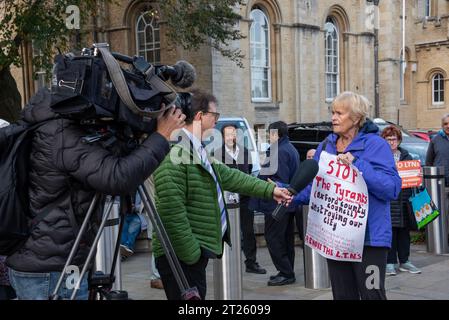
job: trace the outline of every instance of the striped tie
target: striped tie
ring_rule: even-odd
[[[223,237],[225,233],[227,228],[226,211],[226,207],[224,202],[223,195],[221,188],[218,182],[214,171],[207,157],[207,153],[203,147],[200,147],[199,149],[201,156],[202,165],[207,169],[214,179],[216,186],[221,216],[222,235]]]

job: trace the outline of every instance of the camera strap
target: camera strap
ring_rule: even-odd
[[[134,113],[143,116],[154,118],[158,117],[162,113],[171,107],[174,101],[159,110],[155,111],[143,110],[135,104],[130,92],[122,70],[117,60],[113,57],[108,48],[100,47],[96,49],[100,51],[109,73],[110,77],[119,96],[123,103]],[[154,65],[150,68],[154,70]]]

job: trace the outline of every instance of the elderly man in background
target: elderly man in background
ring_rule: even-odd
[[[442,128],[438,133],[432,140],[429,145],[427,152],[426,159],[426,166],[444,166],[445,170],[445,174],[446,186],[449,187],[449,113],[443,115],[441,120]]]
[[[257,248],[254,230],[254,212],[249,209],[249,204],[250,198],[244,195],[238,195],[240,207],[240,221],[242,237],[242,247],[246,260],[245,259],[246,273],[266,274],[266,270],[259,265],[256,259]],[[251,155],[249,150],[245,146],[237,144],[237,127],[231,123],[222,127],[222,132],[224,143],[222,148],[221,157],[222,162],[231,168],[237,169],[247,174],[251,174],[252,170]]]

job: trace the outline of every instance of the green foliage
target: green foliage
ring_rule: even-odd
[[[66,24],[66,8],[70,5],[77,5],[80,9],[81,14],[80,19],[81,23],[86,20],[88,16],[95,12],[96,4],[96,0],[27,0],[23,1],[19,0],[0,0],[0,38],[0,70],[11,65],[22,66],[24,62],[19,51],[21,45],[31,43],[33,44],[33,49],[40,54],[33,57],[33,65],[38,69],[49,69],[52,64],[53,51],[56,46],[65,49],[71,36],[76,31],[67,29]]]
[[[243,56],[240,49],[233,49],[228,47],[230,40],[235,40],[242,39],[243,35],[235,27],[241,17],[238,13],[239,7],[245,3],[241,0],[163,0],[159,2],[162,15],[162,21],[166,22],[167,30],[167,35],[170,40],[186,49],[198,49],[200,45],[206,43],[218,50],[224,56],[229,58],[234,61],[242,67],[241,60]]]
[[[23,65],[22,56],[20,52],[21,45],[32,43],[36,54],[33,58],[33,64],[36,70],[43,69],[49,71],[51,68],[55,47],[66,50],[76,31],[66,28],[66,8],[71,5],[77,5],[80,9],[80,24],[82,25],[98,11],[98,5],[101,1],[117,4],[117,0],[0,0],[0,70],[15,65],[19,67]],[[198,49],[200,45],[207,44],[219,50],[224,56],[228,57],[240,65],[242,56],[241,51],[237,49],[232,49],[228,47],[230,40],[237,40],[243,38],[239,30],[235,28],[240,18],[238,12],[239,6],[243,4],[243,0],[158,0],[162,19],[165,24],[168,38],[175,44],[187,49]]]

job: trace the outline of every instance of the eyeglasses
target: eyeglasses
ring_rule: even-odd
[[[212,114],[215,118],[215,120],[218,120],[220,116],[220,113],[216,112],[207,111],[202,113],[207,114],[207,113]]]
[[[398,142],[398,139],[396,138],[386,138],[386,141],[390,143],[397,142]]]

